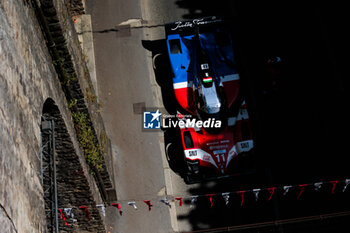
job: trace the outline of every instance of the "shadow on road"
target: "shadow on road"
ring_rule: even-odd
[[[220,193],[212,197],[213,204],[212,208],[208,197],[204,196],[200,196],[194,206],[188,214],[178,216],[179,221],[190,221],[193,230],[220,228],[224,228],[230,226],[239,226],[249,224],[253,224],[245,230],[235,231],[233,232],[337,232],[347,225],[349,218],[349,213],[343,220],[334,222],[334,220],[325,218],[317,221],[308,221],[307,217],[303,221],[285,226],[280,229],[275,225],[269,226],[266,230],[263,225],[258,226],[254,226],[254,224],[268,222],[280,219],[290,219],[331,214],[336,213],[338,214],[349,210],[350,204],[348,199],[349,190],[343,194],[341,184],[334,194],[331,194],[331,186],[325,185],[322,190],[316,191],[312,188],[308,189],[297,199],[299,190],[290,190],[287,195],[283,195],[283,191],[277,191],[269,201],[269,193],[265,192],[260,193],[257,201],[253,193],[245,193],[243,202],[240,194],[231,194],[229,203],[226,205],[223,198]],[[205,187],[192,190],[193,194],[200,194],[218,191],[226,192],[230,184],[234,187],[233,183],[225,181],[223,184],[218,183],[212,188]],[[190,201],[186,201],[185,205],[191,205]],[[227,232],[223,229],[219,231],[214,232]],[[278,204],[278,209],[275,208]],[[275,216],[278,212],[278,217]]]
[[[184,220],[189,222],[194,230],[222,227],[283,219],[325,214],[350,210],[349,191],[342,192],[343,183],[338,185],[334,195],[330,192],[331,186],[325,186],[319,193],[310,187],[297,200],[298,190],[292,190],[285,196],[278,190],[269,202],[267,194],[262,192],[257,202],[251,192],[247,193],[241,207],[242,196],[233,194],[228,205],[224,203],[220,193],[247,189],[324,181],[350,179],[350,170],[347,162],[350,116],[347,103],[349,87],[347,64],[348,58],[344,58],[342,50],[347,44],[341,29],[344,25],[344,16],[340,7],[329,5],[296,4],[292,6],[278,1],[264,2],[253,4],[246,1],[188,1],[180,0],[176,2],[178,7],[188,9],[188,14],[183,15],[183,19],[214,15],[232,17],[234,22],[233,32],[236,49],[236,59],[238,63],[243,85],[250,97],[248,101],[254,126],[258,173],[252,176],[236,177],[211,183],[204,183],[189,190],[192,196],[213,193],[219,194],[213,197],[214,204],[211,209],[208,197],[201,197],[188,214],[182,214],[178,216],[179,221]],[[161,86],[164,105],[169,113],[174,111],[177,105],[171,85],[171,76],[168,58],[160,56],[155,60],[162,69],[155,69],[156,82]],[[300,227],[293,231],[291,226],[275,230],[280,232],[312,232],[334,232],[341,229],[350,218],[346,217],[335,224],[331,221],[312,222],[293,226]],[[142,41],[143,46],[152,52],[153,57],[158,54],[166,54],[165,41]],[[175,156],[169,159],[171,168],[181,175],[182,153],[172,148],[174,154],[181,153],[181,158]],[[282,59],[277,75],[267,64],[268,58],[278,56]],[[176,143],[176,132],[165,132],[165,140]],[[186,200],[185,205],[191,204]]]
[[[220,0],[216,1],[204,0],[179,0],[175,2],[176,4],[179,8],[183,8],[188,10],[188,13],[183,15],[183,19],[192,19],[209,16],[211,16],[232,17],[235,13],[235,9],[236,1],[226,1]]]
[[[170,64],[167,54],[166,40],[158,40],[154,41],[141,41],[144,48],[152,52],[153,67],[154,69],[156,82],[161,88],[163,106],[169,115],[176,115],[176,111],[178,108],[178,104],[175,98],[174,89],[173,91],[172,74]],[[177,174],[182,177],[186,171],[185,166],[180,135],[178,129],[168,129],[163,131],[164,135],[165,155],[168,161],[170,168]]]
[[[161,88],[163,104],[169,114],[176,114],[177,103],[173,89],[172,76],[169,60],[167,56],[166,40],[147,41],[143,40],[142,44],[144,48],[152,52],[152,58],[156,81]]]

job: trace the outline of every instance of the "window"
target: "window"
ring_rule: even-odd
[[[169,45],[171,54],[180,54],[182,53],[180,41],[179,39],[171,39],[173,40],[169,40]]]
[[[183,137],[185,146],[188,150],[188,148],[193,148],[194,146],[193,141],[191,135],[189,131],[185,131],[184,133],[183,131]]]

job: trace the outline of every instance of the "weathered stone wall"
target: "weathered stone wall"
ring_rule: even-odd
[[[54,67],[53,62],[45,43],[45,38],[40,27],[33,9],[28,0],[0,0],[0,149],[0,232],[26,232],[30,233],[37,232],[46,232],[46,226],[44,210],[43,192],[40,175],[40,127],[43,105],[47,98],[53,99],[59,110],[62,121],[66,125],[65,134],[70,135],[71,149],[78,155],[75,159],[79,163],[83,176],[77,179],[87,184],[87,194],[91,193],[89,203],[103,202],[96,184],[90,174],[77,140],[70,110],[67,105],[66,97],[61,88],[61,84]],[[69,27],[65,38],[72,38],[71,51],[80,52],[73,32]],[[83,59],[73,58],[74,67],[81,70],[83,66]],[[84,76],[84,72],[79,71],[78,75]],[[98,232],[87,228],[87,232]],[[93,214],[98,214],[95,209]]]
[[[15,232],[16,230],[12,221],[11,222],[11,218],[7,215],[6,210],[1,207],[0,210],[0,228],[2,232]]]
[[[59,222],[61,232],[84,232],[84,231],[97,233],[104,232],[104,227],[101,223],[101,216],[99,215],[99,211],[96,207],[96,202],[93,197],[92,191],[89,187],[89,183],[85,175],[85,173],[75,149],[65,123],[62,118],[60,111],[53,101],[50,99],[45,102],[44,120],[50,119],[54,121],[54,126],[56,161],[56,169],[58,201],[58,208],[64,212],[64,208],[72,208],[74,215],[74,220],[70,218],[67,218],[67,226],[61,219]],[[90,219],[87,218],[85,213],[79,208],[81,206],[88,206],[89,216]]]
[[[41,43],[43,39],[41,33],[33,19],[33,15],[29,8],[20,1],[12,1],[0,0],[0,7],[0,134],[1,157],[0,162],[0,202],[9,219],[5,223],[12,221],[16,232],[44,232],[45,224],[42,214],[44,209],[42,197],[42,190],[40,182],[39,173],[40,122],[42,107],[45,98],[51,96],[64,106],[63,95],[57,92],[55,86],[59,85],[53,67],[49,65],[51,60]],[[6,233],[5,229],[9,228],[8,224],[0,224],[0,231]]]
[[[62,65],[66,72],[73,77],[76,77],[76,80],[71,80],[68,88],[70,93],[70,99],[77,99],[77,111],[83,112],[86,111],[94,126],[94,132],[99,140],[105,133],[105,131],[102,118],[99,112],[99,106],[97,102],[97,98],[91,78],[87,68],[85,54],[83,54],[78,39],[77,34],[74,28],[72,17],[67,6],[66,8],[67,2],[56,0],[41,0],[45,17],[48,22],[48,28],[52,35],[59,35],[53,38],[57,52],[63,59]],[[105,153],[104,158],[105,161],[104,170],[99,173],[104,191],[108,194],[107,200],[111,197],[115,196],[115,189],[109,174],[113,174],[113,168],[111,160],[111,154]]]
[[[69,5],[69,7],[68,7],[71,14],[71,15],[75,16],[76,15],[80,15],[85,14],[85,1],[83,0],[66,0]]]

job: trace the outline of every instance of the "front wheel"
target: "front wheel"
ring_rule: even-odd
[[[157,54],[153,56],[152,61],[156,81],[158,85],[162,87],[166,86],[168,74],[167,73],[167,68],[166,57],[161,53],[157,53]]]
[[[191,174],[187,174],[184,176],[184,180],[186,184],[191,184],[200,183],[201,181],[201,177],[198,175]]]
[[[155,70],[159,69],[161,64],[161,60],[163,56],[163,54],[161,53],[157,53],[159,54],[154,55],[152,59],[153,67],[154,71]]]

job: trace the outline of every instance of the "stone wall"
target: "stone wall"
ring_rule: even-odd
[[[60,228],[61,232],[104,232],[104,229],[99,211],[96,207],[96,202],[89,187],[89,183],[85,174],[84,169],[80,162],[78,155],[75,149],[65,123],[62,118],[60,111],[53,100],[49,99],[45,102],[44,107],[43,120],[53,120],[54,124],[56,168],[57,170],[56,175],[57,179],[58,207],[64,214],[64,208],[72,208],[74,215],[73,219],[67,217],[67,226],[63,220],[59,221]],[[79,208],[81,206],[88,206],[89,216],[90,219],[87,218],[85,213]],[[44,152],[47,148],[43,148]]]
[[[102,203],[103,201],[94,178],[90,174],[89,169],[76,137],[76,133],[72,119],[71,112],[68,107],[66,95],[62,90],[61,82],[48,48],[45,42],[48,36],[43,33],[30,0],[0,0],[0,148],[0,232],[26,232],[30,233],[37,232],[47,232],[44,211],[43,191],[40,174],[40,145],[41,141],[40,126],[44,102],[49,98],[53,99],[60,113],[60,122],[65,126],[64,133],[69,140],[69,147],[65,149],[65,144],[61,144],[62,150],[68,149],[75,154],[74,162],[75,168],[82,172],[80,176],[75,176],[77,184],[85,183],[83,190],[89,196],[86,200],[87,204]],[[66,38],[70,48],[69,52],[75,51],[72,61],[73,65],[72,69],[81,70],[76,73],[80,80],[86,80],[84,69],[85,65],[78,48],[78,44],[73,30],[69,25],[63,35],[52,35]],[[81,224],[88,227],[80,232],[101,232],[102,217],[98,216],[98,211],[95,209],[91,210],[98,224],[89,228],[89,224]],[[65,192],[61,191],[59,203],[64,202]],[[99,128],[103,129],[103,123],[99,122]],[[68,24],[70,18],[65,15]],[[98,115],[93,122],[98,122]],[[73,169],[69,167],[68,174]],[[65,183],[63,177],[60,182]],[[65,9],[62,4],[61,11]],[[81,90],[85,88],[76,87]],[[69,203],[73,205],[78,203]]]
[[[69,7],[68,7],[71,14],[71,15],[75,16],[76,15],[80,15],[85,14],[85,1],[81,0],[67,0],[69,5]]]
[[[87,113],[89,120],[94,125],[93,132],[98,140],[101,136],[105,134],[102,118],[98,110],[99,106],[94,88],[86,63],[86,59],[83,54],[80,45],[73,23],[72,17],[67,7],[67,3],[59,0],[41,0],[41,5],[44,17],[47,22],[47,29],[53,40],[48,43],[56,63],[56,70],[58,70],[60,80],[68,101],[76,101],[77,105],[70,109],[74,112]],[[103,194],[109,193],[111,197],[115,196],[115,191],[109,174],[113,173],[112,163],[104,163],[104,169],[97,174],[98,182],[100,190]],[[103,155],[104,162],[110,160],[111,154]],[[105,198],[108,199],[107,195]]]

